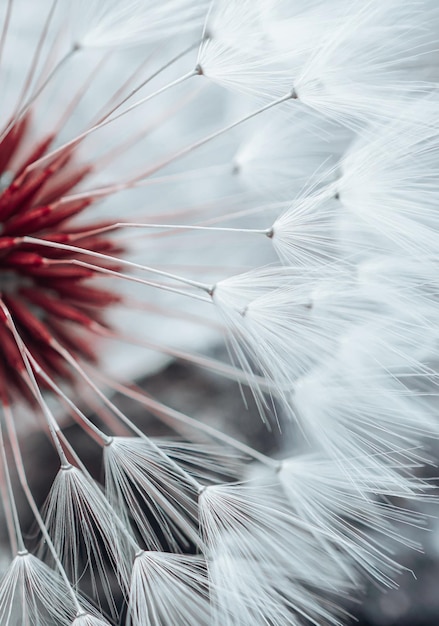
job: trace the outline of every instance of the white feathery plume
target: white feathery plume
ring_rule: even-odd
[[[218,40],[231,47],[238,47],[249,50],[256,51],[261,49],[261,36],[263,37],[264,29],[264,25],[261,20],[262,14],[257,2],[252,2],[249,0],[212,0],[206,16],[204,27],[205,35],[206,39]],[[237,38],[237,32],[241,33],[242,37]]]
[[[166,454],[146,439],[131,437],[114,437],[109,445],[104,448],[105,482],[107,499],[119,514],[128,528],[132,519],[136,531],[142,538],[147,549],[161,550],[163,544],[178,552],[191,541],[197,541],[197,514],[196,510],[197,494],[194,483],[188,480],[189,475],[168,457],[167,453],[172,451],[172,446],[168,443]],[[193,457],[190,451],[185,455],[183,451],[177,447],[175,453],[190,463]]]
[[[236,451],[229,451],[211,443],[205,442],[199,444],[178,440],[152,439],[153,443],[171,459],[192,476],[203,484],[217,482],[218,476],[227,476],[228,478],[236,480],[242,475],[243,467],[243,458],[238,457]]]
[[[292,3],[287,0],[258,0],[270,39],[275,49],[284,54],[289,54],[289,61],[293,52],[293,61],[299,70],[311,52],[321,45],[331,34],[335,28],[339,28],[346,15],[348,4],[347,0],[332,0],[330,8],[324,0],[299,1]]]
[[[275,484],[265,485],[258,480],[241,483],[212,485],[205,488],[200,495],[199,502],[200,528],[209,556],[217,554],[250,563],[258,564],[263,563],[276,565],[280,576],[283,574],[296,580],[297,584],[308,584],[330,590],[337,587],[341,590],[346,582],[344,574],[335,564],[329,561],[322,562],[319,572],[316,566],[322,557],[320,548],[311,538],[308,524],[292,514],[281,495],[275,488]],[[257,579],[262,573],[255,567],[254,575]]]
[[[80,470],[71,465],[60,469],[53,483],[44,508],[45,522],[54,546],[67,574],[75,587],[80,587],[83,579],[89,579],[94,594],[98,599],[101,588],[113,614],[117,614],[112,591],[112,569],[124,592],[128,589],[130,571],[136,545],[129,535],[129,526],[124,527],[98,486]],[[87,555],[85,564],[81,557],[83,553]],[[42,545],[42,550],[47,551]]]
[[[320,185],[334,177],[334,168],[352,137],[350,132],[313,111],[303,109],[297,112],[274,111],[272,117],[273,119],[261,128],[257,128],[240,146],[234,157],[235,172],[249,189],[257,189],[272,195],[274,188],[277,194],[289,199],[299,193],[312,177],[319,175]]]
[[[97,617],[93,615],[89,614],[83,614],[76,617],[74,621],[72,622],[72,626],[110,626],[109,622],[105,620],[101,617]]]
[[[425,526],[425,518],[420,514],[403,508],[379,497],[385,492],[383,477],[375,467],[368,469],[368,458],[354,460],[348,479],[339,463],[320,455],[310,454],[293,457],[282,462],[278,477],[296,515],[301,519],[307,519],[311,525],[323,530],[327,529],[331,537],[330,541],[317,535],[316,538],[328,552],[328,558],[339,558],[339,550],[347,552],[351,560],[382,584],[394,587],[397,576],[404,568],[394,560],[394,542],[421,551],[421,545],[404,533],[404,526]],[[413,479],[399,477],[398,482],[408,487],[400,490],[406,497],[413,482],[415,488],[414,497],[419,497],[421,490],[427,488]],[[390,495],[395,495],[395,485],[389,481],[391,489]],[[355,461],[359,462],[362,468],[355,471]],[[378,486],[378,496],[373,495]]]
[[[304,374],[323,359],[331,356],[337,345],[338,338],[357,320],[367,316],[370,305],[360,292],[355,293],[349,273],[337,269],[278,268],[274,266],[262,271],[252,272],[220,281],[214,288],[213,299],[223,316],[232,337],[232,345],[241,366],[247,371],[251,371],[251,360],[286,398],[295,378]],[[281,284],[287,278],[289,283]],[[271,272],[274,278],[270,282]]]
[[[361,459],[369,457],[369,462],[376,466],[378,473],[388,474],[385,462],[386,457],[412,461],[427,460],[422,455],[422,440],[438,432],[433,410],[423,392],[410,387],[410,380],[407,375],[424,374],[422,364],[408,354],[406,363],[398,357],[398,351],[388,354],[380,342],[391,329],[378,325],[382,333],[377,342],[378,350],[374,354],[374,346],[366,344],[368,338],[376,339],[377,335],[373,336],[366,333],[364,345],[356,352],[355,334],[352,335],[353,342],[346,341],[339,352],[331,359],[295,382],[291,404],[304,432],[330,456],[345,466],[348,473],[351,466],[361,466]]]
[[[285,624],[296,615],[304,616],[315,625],[314,615],[320,615],[326,610],[316,602],[313,589],[325,589],[329,594],[337,589],[339,593],[349,586],[342,568],[329,559],[323,559],[318,544],[311,540],[307,525],[292,514],[283,502],[276,497],[273,484],[268,488],[256,481],[240,484],[209,486],[200,495],[200,522],[202,535],[209,550],[208,570],[214,596],[215,624],[234,624],[235,615],[242,617],[242,624],[262,624],[274,619],[274,623]],[[283,593],[288,587],[291,591],[284,598]],[[323,569],[316,568],[319,561]]]
[[[330,263],[338,261],[343,255],[342,245],[339,240],[338,223],[340,216],[340,205],[332,194],[324,191],[296,199],[289,208],[276,218],[270,229],[270,239],[281,261],[288,265],[308,265]]]
[[[71,626],[77,611],[76,607],[64,582],[60,576],[38,558],[27,552],[20,553],[15,557],[5,573],[0,583],[0,623],[4,626],[15,626],[19,624],[32,624],[32,626]]]
[[[121,4],[118,0],[81,0],[71,5],[72,35],[75,44],[85,48],[110,48],[137,45],[180,34],[184,30],[201,25],[208,3],[204,0],[167,0],[166,4],[158,0],[127,0]]]
[[[351,127],[358,128],[372,120],[388,120],[400,115],[427,86],[417,78],[417,73],[409,71],[410,66],[423,68],[424,64],[436,62],[428,54],[434,46],[434,35],[428,26],[422,6],[404,5],[398,2],[381,3],[376,0],[350,3],[347,14],[336,28],[312,52],[300,72],[295,76],[294,87],[300,101],[325,115]],[[438,20],[437,10],[430,10],[427,20]],[[408,20],[406,10],[410,16]]]
[[[383,304],[383,309],[388,311],[392,315],[400,316],[402,310],[407,323],[410,319],[418,329],[423,328],[430,346],[436,334],[437,322],[437,306],[436,297],[438,286],[438,270],[436,258],[432,255],[409,258],[401,256],[383,256],[377,255],[358,264],[356,271],[359,288],[370,294],[370,297]],[[418,348],[420,336],[416,341]]]
[[[387,388],[394,391],[398,389],[402,395],[407,395],[416,403],[416,394],[408,393],[411,379],[419,382],[423,379],[431,383],[431,391],[435,393],[437,377],[435,369],[429,365],[432,354],[432,342],[436,335],[435,328],[426,328],[426,323],[421,324],[419,316],[410,315],[410,311],[400,310],[399,314],[392,310],[392,316],[385,315],[372,315],[361,324],[354,325],[340,339],[338,350],[328,368],[337,360],[340,367],[340,372],[350,372],[349,376],[354,380],[358,376],[369,374],[364,381],[371,380],[382,386],[384,393]],[[386,313],[386,302],[382,310]]]
[[[205,560],[200,556],[182,555],[155,551],[153,552],[140,552],[135,558],[132,575],[128,613],[128,624],[135,626],[167,626],[172,624],[208,626],[211,624],[211,616]]]
[[[250,0],[214,0],[205,25],[205,37],[199,49],[197,64],[202,74],[212,81],[228,88],[249,93],[260,97],[264,96],[271,98],[285,95],[288,91],[288,75],[280,65],[266,37],[259,7]]]
[[[240,312],[253,300],[269,291],[288,286],[292,278],[300,279],[300,272],[296,269],[273,265],[274,266],[267,266],[246,272],[232,275],[216,283],[213,289],[212,297],[214,302],[219,308],[224,310],[233,309]]]
[[[437,208],[439,197],[438,172],[438,150],[437,141],[438,127],[437,96],[422,99],[411,107],[411,120],[400,118],[388,124],[379,124],[369,128],[370,136],[359,137],[341,160],[339,168],[339,180],[335,183],[340,202],[345,208],[361,220],[361,227],[375,233],[382,241],[382,249],[384,253],[394,250],[396,254],[428,255],[437,252],[438,221]]]
[[[420,547],[404,530],[421,527],[425,518],[409,510],[413,503],[435,502],[423,468],[431,462],[425,439],[437,436],[438,151],[437,80],[439,6],[435,0],[294,0],[94,0],[77,2],[6,0],[0,8],[0,76],[5,98],[0,143],[0,406],[8,434],[1,446],[0,495],[14,557],[0,585],[0,626],[106,626],[124,621],[134,626],[261,626],[341,625],[346,621],[337,604],[359,588],[364,577],[391,587],[400,571],[398,549]],[[225,432],[169,407],[127,381],[132,372],[143,375],[127,350],[123,365],[111,347],[100,362],[116,371],[115,378],[97,366],[101,343],[122,341],[146,350],[149,367],[174,357],[250,386],[263,420],[294,427],[295,445],[285,444],[279,461]],[[27,401],[26,413],[42,417],[61,464],[40,517],[27,479],[28,459],[23,459],[14,424],[26,432],[20,402]],[[67,412],[103,452],[105,487],[94,481],[63,429]],[[109,398],[114,391],[185,436],[182,440],[148,438],[146,421],[134,423]],[[26,552],[21,515],[10,480],[16,473],[43,538],[38,559]],[[238,367],[198,353],[222,330]],[[262,102],[242,117],[242,93]],[[75,594],[81,590],[89,595],[92,605]],[[27,42],[30,54],[16,54]]]
[[[253,626],[262,626],[268,623],[280,626],[300,626],[304,620],[314,626],[319,626],[323,623],[341,626],[340,616],[343,612],[336,602],[331,602],[327,597],[323,601],[319,593],[280,571],[276,564],[269,562],[250,562],[242,558],[219,552],[213,555],[209,562],[209,570],[211,583],[212,603],[212,625],[217,626]],[[238,623],[235,616],[239,616]]]
[[[254,373],[261,370],[263,376],[274,373],[269,371],[269,365],[264,360],[260,361],[258,352],[253,340],[253,336],[249,333],[245,324],[245,312],[250,302],[265,294],[275,292],[275,285],[287,285],[290,268],[266,268],[266,269],[234,276],[217,283],[214,288],[212,298],[214,303],[223,317],[229,338],[231,355],[246,375],[255,397],[261,417],[265,418],[266,401],[261,387],[254,379]],[[281,387],[276,380],[275,384],[276,390]],[[291,386],[288,380],[287,390]],[[286,390],[280,390],[282,394]]]
[[[241,327],[240,333],[248,347],[255,354],[256,362],[267,377],[273,381],[277,381],[281,389],[299,375],[309,370],[323,354],[329,355],[334,347],[334,338],[340,331],[340,320],[329,321],[330,328],[320,328],[319,314],[315,315],[312,289],[308,284],[300,284],[281,289],[273,290],[251,301],[240,315]]]

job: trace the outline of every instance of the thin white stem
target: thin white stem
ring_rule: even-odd
[[[124,116],[129,112],[150,100],[160,95],[170,89],[184,82],[193,76],[198,75],[197,70],[193,70],[173,81],[151,94],[133,104],[129,107],[115,116],[109,118],[106,115],[103,120],[92,126],[68,142],[65,143],[56,149],[37,160],[26,168],[27,174],[31,171],[57,156],[68,149],[76,146],[91,134]]]
[[[19,551],[24,553],[26,549],[24,542],[22,532],[11,482],[3,435],[2,427],[0,422],[0,439],[1,461],[0,465],[2,478],[1,485],[2,498],[4,503],[5,513],[12,552],[15,554]]]
[[[6,7],[6,12],[0,37],[0,68],[1,66],[4,47],[6,40],[11,18],[13,0],[8,0],[7,9]]]
[[[227,133],[231,130],[272,108],[277,106],[282,103],[296,98],[293,91],[259,108],[224,127],[210,134],[196,142],[179,151],[150,169],[145,173],[131,179],[130,183],[135,183],[139,180],[152,176],[153,174],[174,162],[187,155],[215,139]]]
[[[29,505],[46,543],[50,551],[61,576],[67,588],[73,602],[78,613],[83,610],[72,588],[69,580],[54,546],[50,536],[36,504],[28,483],[20,447],[12,414],[3,406],[5,421],[19,479]]]
[[[139,181],[138,186],[149,186],[157,184],[168,184],[169,182],[190,181],[193,179],[202,179],[208,176],[225,174],[229,174],[231,171],[230,163],[225,163],[223,164],[215,165],[183,171],[175,173],[156,177],[142,181]]]
[[[161,184],[182,181],[187,182],[194,178],[199,179],[207,175],[216,175],[230,172],[230,164],[219,165],[172,174],[146,179],[140,179],[133,183],[131,179],[127,181],[99,187],[100,188],[90,189],[64,196],[60,201],[61,204],[84,199],[92,197],[96,199],[110,195],[124,190],[128,188],[134,188],[150,186]]]
[[[108,118],[118,109],[150,82],[164,71],[183,58],[187,54],[199,46],[198,41],[196,44],[192,44],[181,52],[176,55],[167,62],[161,66],[138,85],[134,88],[119,102],[98,121],[98,123]]]
[[[187,415],[173,409],[155,400],[151,397],[140,391],[136,391],[116,381],[111,380],[105,376],[105,381],[116,391],[144,405],[157,416],[165,415],[173,420],[188,426],[192,429],[206,434],[215,440],[220,441],[233,448],[271,468],[278,469],[281,462],[271,458],[245,444],[214,428]]]
[[[50,387],[70,408],[90,430],[92,430],[101,445],[108,445],[111,440],[111,436],[108,436],[101,431],[76,405],[55,383],[38,364],[34,358],[28,353],[33,366],[35,370],[46,382]]]
[[[78,49],[73,47],[61,58],[38,89],[34,92],[30,98],[8,125],[0,137],[0,141],[2,140],[12,127],[15,124],[21,120],[28,112],[33,104],[41,94],[50,82],[64,65],[71,59]]]
[[[62,260],[45,259],[44,266],[67,265],[73,265],[85,268],[97,273],[101,273],[105,275],[112,276],[116,278],[148,286],[194,299],[204,302],[211,303],[211,298],[204,297],[168,286],[164,284],[146,280],[141,278],[120,272],[82,261],[78,259]]]
[[[98,125],[95,129],[99,128],[113,122],[118,119],[135,109],[172,88],[181,84],[185,82],[190,78],[194,76],[198,75],[198,71],[194,69],[178,78],[152,93],[137,101],[116,115],[110,118]]]
[[[39,60],[43,49],[43,45],[47,35],[51,21],[55,11],[58,0],[53,0],[52,4],[46,19],[34,52],[31,64],[28,70],[26,79],[16,105],[16,115],[20,115],[20,108],[34,79]]]
[[[275,387],[268,381],[260,376],[250,374],[233,366],[211,358],[187,352],[171,347],[158,344],[148,340],[122,333],[116,332],[104,327],[99,327],[95,329],[98,334],[105,337],[120,341],[121,340],[131,344],[144,347],[150,350],[165,354],[174,358],[185,361],[200,367],[214,372],[226,378],[248,386],[256,385],[263,390],[273,394],[279,389]]]
[[[11,552],[14,556],[18,550],[17,537],[17,533],[15,529],[14,519],[12,512],[10,495],[6,483],[6,479],[4,469],[4,464],[0,462],[0,497],[3,507]]]
[[[74,114],[81,100],[88,91],[90,86],[108,61],[109,56],[105,56],[92,70],[86,78],[84,82],[73,96],[71,100],[66,107],[62,115],[56,125],[54,134],[57,135],[65,126],[70,117]]]
[[[280,202],[265,204],[247,209],[232,212],[213,217],[198,224],[195,226],[200,226],[214,224],[223,222],[227,219],[231,220],[262,213],[273,209],[280,210],[286,209],[290,206],[290,202]],[[129,229],[130,222],[116,222],[109,225],[93,229],[83,231],[79,233],[69,236],[69,241],[75,241],[86,237],[90,237],[122,229],[127,225]],[[77,196],[65,196],[60,202],[61,205],[68,199],[70,201],[82,198],[81,193]],[[271,231],[271,227],[263,231],[268,236]],[[190,214],[199,212],[191,209]],[[185,211],[180,215],[186,215],[189,213]],[[236,196],[234,196],[233,201],[236,202]],[[140,223],[141,227],[145,224]],[[151,226],[156,225],[153,222]],[[246,196],[243,197],[245,201]]]
[[[196,142],[179,151],[145,172],[138,175],[126,181],[112,185],[99,188],[94,190],[71,196],[70,199],[78,199],[92,196],[96,198],[104,196],[131,188],[143,183],[154,174],[213,140],[217,138],[258,115],[282,103],[295,98],[294,93],[290,93],[280,98],[275,100],[228,125],[210,134]],[[195,69],[194,74],[199,74]],[[188,77],[193,74],[187,74]],[[111,118],[111,121],[117,118]]]
[[[47,404],[44,400],[34,374],[31,364],[27,355],[27,349],[14,323],[9,311],[3,301],[0,298],[0,307],[7,319],[7,325],[12,333],[21,356],[29,379],[28,384],[45,416],[54,445],[59,457],[61,465],[66,466],[70,466],[59,440],[58,435],[59,427],[54,417]]]
[[[75,382],[75,392],[89,408],[93,414],[97,416],[101,422],[105,424],[109,431],[116,437],[125,437],[131,435],[131,431],[123,424],[117,418],[106,406],[104,408],[92,390],[82,379]]]
[[[198,327],[202,326],[207,327],[224,334],[226,329],[225,326],[216,320],[211,319],[204,315],[199,315],[180,310],[176,307],[171,308],[165,305],[156,304],[149,301],[148,302],[131,297],[123,297],[120,303],[123,306],[127,307],[131,310],[136,309],[140,311],[145,311],[153,315],[161,316],[161,318],[165,317],[194,324]],[[118,306],[117,302],[114,306]]]
[[[188,231],[199,230],[203,231],[224,232],[251,234],[260,234],[268,236],[271,232],[271,228],[265,229],[252,229],[244,228],[222,227],[215,227],[196,225],[168,224],[145,223],[127,222],[117,222],[111,226],[105,227],[107,231],[121,229],[156,229],[165,230],[163,229]]]
[[[152,132],[174,117],[178,113],[190,102],[194,101],[204,87],[202,85],[200,88],[192,90],[182,97],[170,107],[165,110],[157,117],[149,119],[147,123],[124,141],[102,155],[92,162],[95,171],[102,171],[106,166],[126,152]],[[65,196],[62,198],[76,197],[74,193],[72,196]],[[214,167],[205,169],[214,169]],[[80,193],[76,195],[82,196]]]
[[[91,388],[107,407],[125,424],[138,436],[149,443],[154,450],[182,475],[195,489],[198,493],[203,487],[194,478],[171,459],[149,438],[113,403],[105,395],[86,373],[67,349],[66,349],[54,339],[51,342],[52,347],[70,364],[79,375]]]
[[[208,225],[223,222],[226,220],[232,220],[250,216],[258,215],[262,213],[267,213],[273,210],[280,211],[290,206],[290,201],[286,201],[282,202],[275,202],[267,203],[246,209],[242,209],[228,213],[222,213],[221,215],[213,217],[208,220],[206,220],[202,223]],[[244,194],[244,200],[247,198]],[[271,231],[271,228],[266,230]]]
[[[108,261],[123,265],[133,269],[136,269],[157,275],[173,280],[204,291],[210,295],[212,291],[212,286],[176,275],[148,266],[132,262],[109,255],[78,247],[26,236],[19,239],[24,243],[36,244],[46,247],[58,249],[93,257],[101,260]]]

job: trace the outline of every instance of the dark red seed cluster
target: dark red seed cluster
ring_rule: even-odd
[[[71,370],[55,347],[60,345],[76,358],[96,359],[93,345],[88,332],[97,325],[104,325],[104,310],[119,299],[117,295],[90,284],[90,279],[100,275],[92,268],[79,265],[74,261],[84,261],[95,266],[115,269],[114,265],[73,252],[24,241],[24,236],[116,256],[122,251],[111,240],[98,232],[106,224],[98,223],[76,226],[73,220],[94,202],[92,194],[74,199],[73,190],[92,173],[92,167],[77,164],[75,147],[70,146],[49,155],[54,138],[49,134],[33,146],[28,139],[32,116],[28,114],[10,126],[0,141],[0,181],[7,181],[0,190],[0,294],[2,305],[2,314],[0,318],[0,398],[8,403],[16,393],[32,402],[32,393],[25,381],[24,361],[17,340],[11,329],[11,318],[24,344],[38,364],[51,378],[71,381]]]

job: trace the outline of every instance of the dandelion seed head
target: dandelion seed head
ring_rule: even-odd
[[[422,476],[432,461],[425,443],[437,437],[437,207],[438,203],[437,30],[439,11],[433,0],[346,2],[264,0],[148,0],[110,1],[8,0],[0,6],[0,384],[0,501],[9,543],[9,560],[0,583],[1,625],[74,626],[169,626],[341,625],[348,618],[341,607],[366,579],[393,588],[404,568],[398,561],[402,549],[421,550],[416,533],[427,521],[416,508],[434,500],[431,483]],[[163,391],[147,374],[173,359],[189,365],[174,371],[207,370],[206,409],[186,414],[186,379]],[[38,469],[23,443],[37,427],[51,443],[44,506],[34,492]],[[242,413],[226,416],[230,402],[209,394],[214,377],[222,376],[242,394]],[[252,445],[252,418],[253,408],[268,433]],[[225,339],[224,354],[211,350]]]
[[[94,360],[94,349],[88,342],[86,329],[104,322],[105,309],[118,301],[118,295],[91,285],[98,272],[74,263],[81,260],[81,255],[43,246],[45,242],[73,244],[78,248],[117,256],[121,250],[107,236],[90,234],[102,225],[92,222],[82,229],[69,226],[70,220],[92,205],[94,199],[69,200],[68,196],[87,175],[87,168],[75,164],[74,150],[69,150],[32,170],[32,165],[48,151],[51,141],[46,137],[36,144],[27,140],[26,132],[31,120],[28,116],[13,125],[0,143],[0,156],[4,173],[24,143],[29,157],[15,168],[10,184],[1,192],[0,201],[1,234],[0,238],[1,258],[0,274],[2,299],[17,321],[18,329],[28,341],[36,345],[35,358],[55,377],[62,368],[55,347],[51,344],[54,340],[73,350],[75,355]],[[14,351],[3,352],[1,362],[3,395],[11,400],[13,395],[22,392],[22,385],[14,364]],[[10,344],[10,332],[3,323],[2,334]],[[42,245],[26,241],[26,237],[41,241]],[[112,267],[99,261],[97,266]]]

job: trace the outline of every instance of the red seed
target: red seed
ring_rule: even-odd
[[[2,359],[0,357],[0,399],[3,405],[8,406],[10,403],[10,381],[9,377],[6,372],[6,368]]]
[[[51,233],[43,235],[42,234],[39,238],[44,240],[46,241],[50,241],[56,243],[69,243],[70,241],[70,237],[68,234],[55,232],[56,233]]]
[[[75,307],[45,293],[43,291],[32,288],[25,288],[20,290],[20,294],[24,296],[34,304],[42,308],[48,313],[56,316],[62,319],[70,321],[87,326],[91,326],[94,322],[94,320]]]
[[[38,268],[44,265],[45,261],[44,257],[32,252],[14,251],[8,254],[4,260],[4,263],[10,267],[25,268],[33,268],[32,267]]]
[[[8,252],[15,247],[20,244],[20,240],[14,237],[6,237],[0,236],[0,255]]]
[[[62,222],[78,214],[87,207],[91,203],[87,201],[76,202],[66,204],[61,206],[59,202],[47,205],[36,207],[7,221],[4,226],[3,230],[3,234],[8,235],[28,235],[58,225]]]
[[[62,379],[67,382],[74,383],[75,379],[73,374],[65,363],[64,359],[49,346],[33,346],[31,341],[30,343],[29,348],[34,354],[38,354],[37,362],[44,372],[52,378]],[[50,384],[43,379],[45,378],[41,376],[39,380],[44,384],[45,388],[50,389]]]
[[[28,273],[33,277],[38,278],[49,279],[53,278],[58,279],[83,280],[95,276],[95,271],[72,265],[45,265],[39,267],[35,266],[26,268]]]
[[[73,169],[69,174],[62,171],[52,176],[41,191],[41,198],[40,196],[36,199],[43,204],[49,203],[64,196],[73,189],[89,175],[92,170],[92,166],[84,166],[80,168]],[[92,201],[88,200],[88,204]]]
[[[21,299],[16,296],[12,297],[5,295],[3,299],[15,321],[25,328],[27,332],[37,340],[46,344],[50,344],[52,336],[49,329],[45,326],[43,322],[36,317],[29,309],[27,305]]]
[[[18,149],[27,131],[30,120],[30,115],[28,114],[23,117],[19,122],[13,124],[11,128],[0,143],[0,173],[3,173],[7,168]]]
[[[27,167],[36,161],[43,156],[52,143],[55,137],[54,133],[47,135],[45,139],[41,140],[29,154],[25,161],[20,165],[16,173],[17,178],[23,173]]]
[[[72,238],[72,240],[78,241],[82,238],[90,237],[89,233],[98,230],[104,229],[113,225],[115,221],[106,220],[87,225],[75,228],[69,228],[68,231],[69,234]],[[87,201],[90,202],[90,200]]]
[[[49,316],[50,327],[61,344],[72,352],[77,354],[89,361],[96,364],[97,360],[93,345],[89,338],[84,338],[79,336],[78,333],[72,332],[72,327],[54,317]]]
[[[16,179],[3,193],[0,197],[0,220],[4,222],[5,220],[9,219],[12,215],[26,211],[30,206],[32,200],[51,173],[50,169],[48,168],[42,171],[33,173],[25,178],[21,183]]]
[[[44,223],[44,218],[47,218],[55,208],[50,205],[47,206],[40,206],[16,217],[9,220],[3,225],[3,234],[8,235],[28,235],[40,229],[41,227],[41,223]]]
[[[38,225],[38,230],[43,230],[57,226],[68,219],[77,215],[87,207],[91,203],[88,201],[84,201],[80,202],[77,202],[66,205],[60,205],[59,203],[51,205],[53,210],[43,219],[42,219]]]
[[[60,281],[52,280],[50,284],[50,288],[55,290],[61,294],[66,298],[76,300],[80,303],[88,305],[105,307],[111,304],[121,303],[122,297],[112,292],[101,289],[94,288],[76,283],[65,283],[65,281]]]
[[[17,345],[12,335],[4,324],[0,326],[0,343],[2,351],[2,354],[8,366],[20,373],[24,372],[25,368],[21,354]]]

